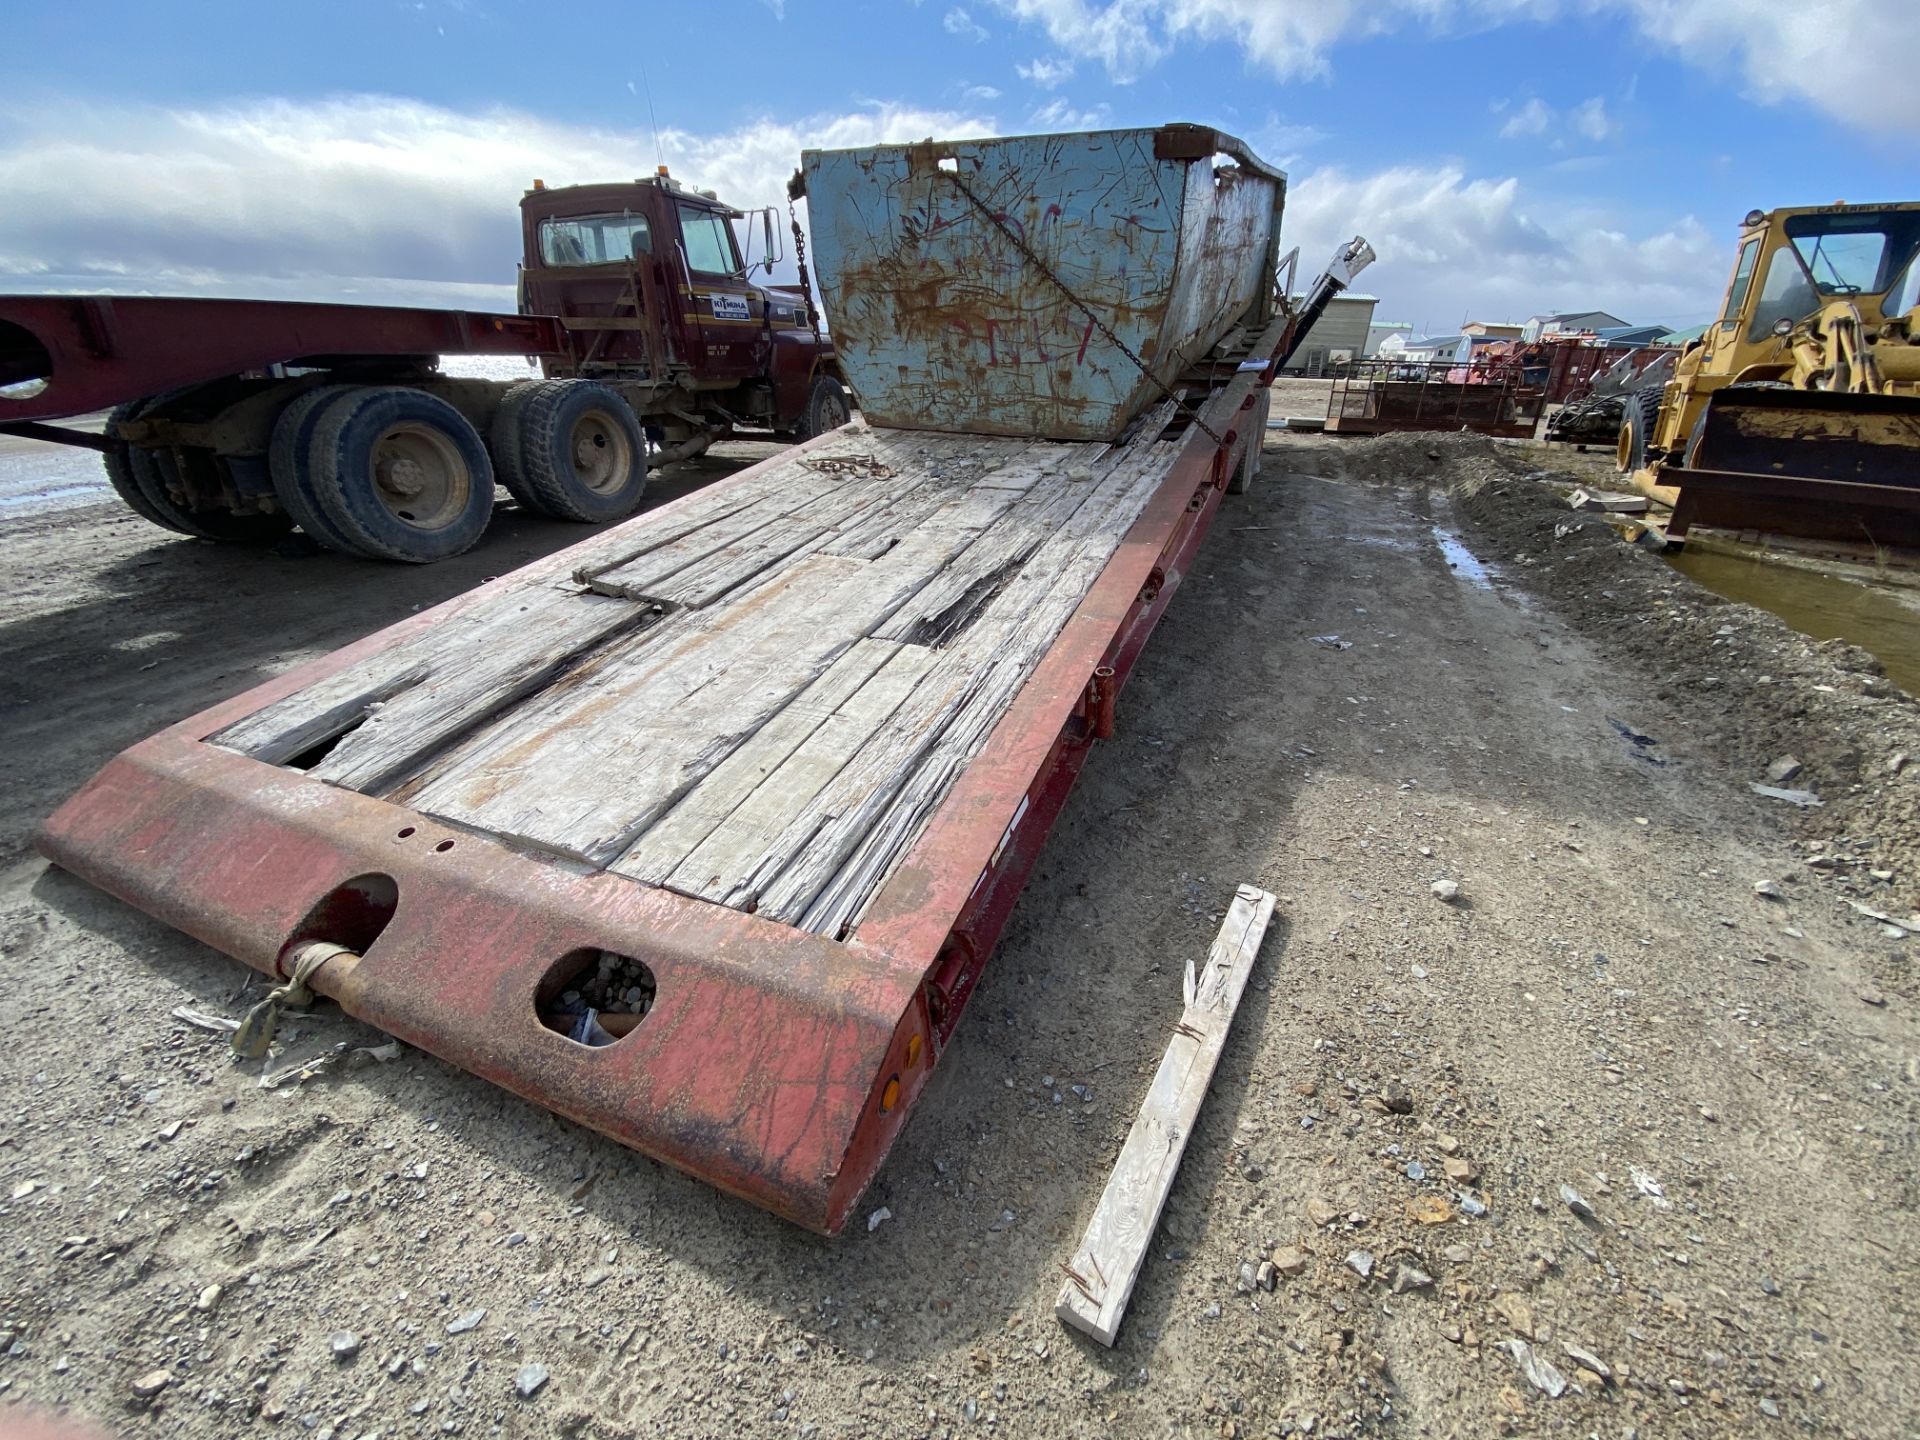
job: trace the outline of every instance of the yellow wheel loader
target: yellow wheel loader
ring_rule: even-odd
[[[1675,506],[1669,534],[1680,538],[1693,525],[1813,538],[1871,547],[1920,546],[1920,275],[1920,202],[1755,210],[1746,216],[1721,319],[1683,352],[1667,385],[1631,396],[1619,430],[1617,464],[1636,484]]]

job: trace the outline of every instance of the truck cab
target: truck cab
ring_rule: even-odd
[[[662,168],[657,176],[628,182],[549,188],[539,181],[522,197],[523,249],[518,298],[520,314],[556,316],[570,337],[567,354],[543,358],[548,377],[594,379],[628,388],[637,410],[658,415],[648,426],[675,439],[672,411],[695,412],[721,427],[744,425],[791,435],[811,435],[845,422],[848,411],[832,344],[819,333],[816,314],[801,290],[755,283],[755,271],[770,272],[779,255],[774,211],[742,212],[675,180]],[[736,222],[744,221],[748,244],[744,255]]]

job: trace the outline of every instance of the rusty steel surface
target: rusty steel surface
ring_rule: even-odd
[[[1355,361],[1335,377],[1329,395],[1326,429],[1330,432],[1368,434],[1396,431],[1461,430],[1507,438],[1531,438],[1545,407],[1541,389],[1522,384],[1516,367],[1376,360]]]
[[[847,377],[866,418],[875,425],[1077,440],[1110,440],[1239,320],[1266,321],[1286,181],[1230,137],[1197,127],[1149,129],[805,152],[803,163],[817,276]]]
[[[340,356],[402,358],[456,353],[511,355],[562,353],[569,343],[558,321],[545,317],[392,307],[219,299],[0,295],[0,426],[87,414],[179,387],[246,372]]]
[[[398,644],[478,602],[474,591],[177,724],[117,757],[43,826],[36,843],[55,863],[266,974],[284,975],[301,945],[329,940],[359,954],[328,961],[311,983],[353,1015],[539,1104],[813,1230],[838,1231],[876,1171],[956,1024],[1093,740],[1211,522],[1241,447],[1259,441],[1248,419],[1272,367],[1238,373],[1203,409],[1225,449],[1193,426],[1161,487],[848,940],[839,942],[620,877],[538,858],[488,836],[205,743],[208,736],[315,681]],[[580,1045],[544,1025],[537,1010],[582,959],[605,951],[644,962],[657,984],[653,1006],[631,1033],[603,1049]],[[571,551],[535,563],[543,573],[568,574]],[[1255,352],[1271,356],[1284,325],[1273,324]]]

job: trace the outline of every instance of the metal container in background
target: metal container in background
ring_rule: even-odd
[[[796,185],[808,198],[814,269],[842,364],[866,420],[875,425],[1070,440],[1111,440],[1238,323],[1258,326],[1270,318],[1286,179],[1237,140],[1203,126],[1166,127],[805,152]]]

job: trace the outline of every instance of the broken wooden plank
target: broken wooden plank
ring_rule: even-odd
[[[737,749],[633,844],[610,869],[646,883],[663,884],[672,871],[748,798],[753,791],[901,648],[896,642],[867,639],[856,643],[743,746]]]
[[[872,678],[851,695],[799,745],[668,876],[665,884],[681,893],[719,900],[731,890],[745,864],[758,857],[791,818],[846,766],[853,756],[878,733],[936,660],[933,652],[916,646],[902,646]]]
[[[1184,1011],[1077,1251],[1064,1269],[1067,1276],[1056,1303],[1056,1317],[1108,1347],[1114,1342],[1276,902],[1273,894],[1249,885],[1241,885],[1199,974],[1189,960],[1184,977]]]
[[[1071,482],[1088,497],[993,599],[987,612],[966,630],[883,732],[799,814],[757,864],[743,874],[727,902],[791,924],[799,923],[937,743],[956,713],[966,706],[1011,635],[1025,626],[1042,654],[1089,586],[1097,565],[1063,609],[1039,605],[1083,549],[1103,565],[1159,483],[1174,448],[1145,447],[1112,451],[1091,482]],[[864,893],[849,902],[856,911],[864,901]]]
[[[426,812],[596,865],[611,864],[673,805],[825,671],[846,649],[885,621],[1018,498],[1017,492],[984,490],[958,492],[931,520],[879,560],[870,562],[816,552],[796,564],[775,567],[764,582],[741,588],[710,611],[680,612],[674,636],[643,647],[606,646],[580,674],[580,682],[524,703],[446,755],[401,796]]]

